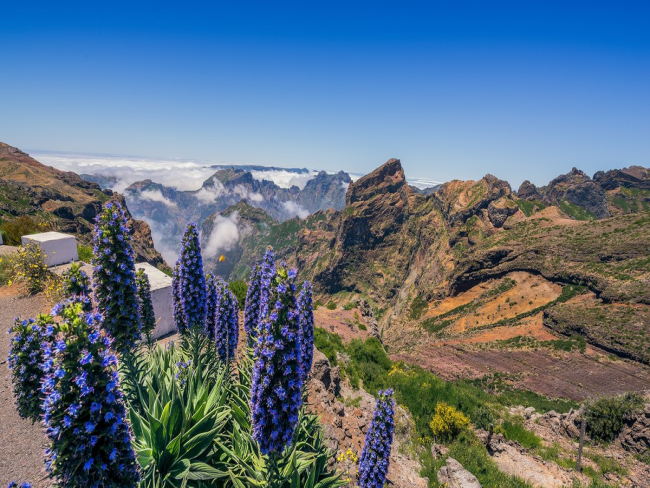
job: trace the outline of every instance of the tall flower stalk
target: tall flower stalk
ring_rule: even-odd
[[[53,311],[62,319],[56,326],[53,341],[44,346],[46,377],[42,383],[44,420],[51,445],[46,452],[48,470],[59,486],[66,488],[100,486],[110,487],[125,486],[136,486],[139,476],[135,456],[131,446],[131,434],[118,382],[117,359],[112,348],[112,341],[101,322],[102,318],[100,314],[85,313],[80,303],[73,301],[57,305]]]
[[[135,278],[134,253],[130,241],[130,236],[125,213],[119,203],[109,202],[97,217],[95,229],[93,266],[94,264],[95,299],[99,311],[104,316],[103,325],[113,339],[115,349],[120,352],[132,349],[140,338],[140,322],[137,289]]]
[[[252,346],[257,337],[260,318],[261,279],[261,268],[259,264],[255,264],[252,271],[247,291],[244,312],[244,328],[248,338],[249,346]]]
[[[41,314],[36,319],[20,320],[16,318],[9,332],[14,334],[11,339],[8,365],[11,370],[11,377],[14,395],[19,414],[22,418],[26,418],[36,422],[42,417],[42,406],[41,383],[45,375],[43,368],[44,358],[43,344],[51,340],[54,329],[54,322],[50,315]]]
[[[177,263],[173,269],[172,274],[172,298],[173,316],[178,332],[183,333],[186,331],[187,327],[181,301],[179,263]]]
[[[143,269],[138,269],[136,275],[136,282],[138,295],[139,313],[141,318],[142,332],[148,344],[151,344],[153,340],[153,334],[156,324],[155,315],[152,300],[150,283],[147,275]]]
[[[185,327],[189,329],[196,328],[200,330],[205,326],[207,311],[206,288],[206,281],[204,273],[198,229],[195,223],[189,223],[183,236],[181,254],[179,261],[179,292],[181,307],[184,317]]]
[[[269,279],[269,291],[262,295],[262,309],[265,313],[260,326],[260,332],[254,352],[255,360],[251,390],[251,404],[253,427],[253,436],[263,454],[270,454],[274,460],[287,447],[291,445],[293,436],[302,402],[301,391],[299,327],[299,319],[296,306],[294,278],[296,274],[294,270],[289,271],[285,265],[270,268],[270,263],[266,262],[266,271],[274,270],[273,274]]]
[[[359,487],[364,488],[383,488],[389,467],[394,425],[394,410],[393,389],[379,392],[373,419],[367,432],[359,466]]]
[[[238,317],[239,309],[237,299],[230,290],[227,283],[220,280],[216,283],[217,294],[217,300],[215,318],[216,316],[214,335],[217,351],[221,360],[225,361],[234,357],[238,343],[239,337],[239,324]]]
[[[310,282],[305,281],[301,292],[298,298],[298,307],[300,323],[300,337],[301,359],[301,382],[305,383],[311,370],[313,359],[314,337],[314,319],[313,308],[312,287]]]
[[[214,341],[215,336],[216,320],[217,308],[220,297],[219,296],[220,291],[217,286],[218,280],[211,274],[206,275],[207,305],[207,314],[203,332],[208,337]]]

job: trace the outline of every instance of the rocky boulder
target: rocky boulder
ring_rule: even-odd
[[[629,421],[626,424],[618,438],[622,446],[627,450],[636,453],[646,453],[650,447],[650,404],[646,404],[644,411],[639,413]]]
[[[476,477],[471,473],[463,468],[461,464],[450,456],[446,461],[446,465],[440,468],[437,477],[440,484],[449,488],[481,488],[481,485]]]

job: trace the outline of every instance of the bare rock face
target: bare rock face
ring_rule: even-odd
[[[443,466],[439,471],[437,476],[439,483],[448,488],[481,488],[481,485],[476,477],[468,471],[464,469],[462,465],[450,456],[446,461],[446,466]]]
[[[520,186],[517,192],[517,197],[524,200],[541,200],[541,196],[536,186],[528,180],[525,180]]]
[[[574,167],[569,173],[560,176],[551,181],[548,186],[544,187],[541,192],[543,196],[544,203],[551,205],[556,205],[561,206],[562,202],[567,202],[571,205],[582,208],[599,219],[610,217],[610,213],[605,192],[602,187],[583,172]]]
[[[499,228],[503,226],[508,217],[517,213],[518,207],[515,202],[509,199],[504,198],[490,202],[488,206],[488,216],[494,227]]]
[[[579,439],[580,434],[581,414],[578,410],[571,409],[568,413],[559,414],[554,411],[551,411],[537,417],[536,421],[538,424],[547,426],[553,430],[553,431],[562,433],[567,436],[574,439]]]
[[[340,391],[340,369],[338,366],[332,367],[324,354],[316,349],[314,349],[314,354],[312,366],[311,376],[313,380],[321,382],[327,391],[335,396],[338,396]]]
[[[646,404],[644,411],[639,413],[634,418],[627,422],[623,430],[619,435],[619,440],[622,446],[627,450],[636,453],[644,453],[650,449],[650,404]]]
[[[357,305],[361,313],[363,319],[366,324],[369,328],[372,335],[381,341],[381,338],[379,332],[378,324],[375,318],[372,309],[366,299],[361,299],[357,301]]]

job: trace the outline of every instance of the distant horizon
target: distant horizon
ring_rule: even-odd
[[[312,173],[322,171],[332,174],[342,171],[348,174],[355,181],[378,168],[392,158],[387,158],[371,170],[365,173],[359,173],[343,168],[331,170],[306,166],[290,166],[276,163],[270,164],[255,162],[238,162],[180,157],[149,156],[145,155],[100,153],[95,152],[63,151],[24,148],[19,148],[44,164],[57,167],[47,155],[87,157],[115,159],[131,159],[140,161],[164,164],[164,162],[183,163],[193,163],[199,165],[204,165],[207,170],[211,166],[231,166],[236,167],[257,166],[272,169],[281,169],[291,171],[306,170]],[[482,175],[471,179],[478,180],[490,173],[502,180],[506,181],[510,184],[513,191],[517,191],[520,186],[526,179],[538,187],[544,186],[557,177],[568,173],[574,168],[582,171],[591,178],[600,171],[620,170],[634,166],[650,168],[650,165],[631,164],[623,166],[597,169],[591,173],[578,166],[571,166],[553,176],[547,181],[535,181],[530,178],[525,178],[520,181],[514,181],[506,176],[497,175],[489,171]],[[401,158],[397,157],[401,161],[407,181],[412,185],[422,189],[455,180],[468,180],[464,178],[453,178],[445,181],[419,176],[409,175],[408,166]],[[63,168],[56,168],[68,171],[73,169],[66,163]],[[36,155],[45,156],[46,160],[42,162]],[[180,190],[189,190],[181,185]],[[85,173],[85,171],[74,171],[78,173]],[[95,171],[90,174],[102,174]],[[164,184],[160,180],[154,182]]]

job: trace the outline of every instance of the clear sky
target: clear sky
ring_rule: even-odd
[[[441,180],[479,178],[488,171],[517,185],[526,177],[539,185],[576,166],[588,172],[637,164],[650,166],[650,2],[491,1],[255,2],[86,2],[3,2],[0,14],[0,140],[25,149],[32,149],[170,157],[367,172],[391,157],[401,158],[408,175]]]

